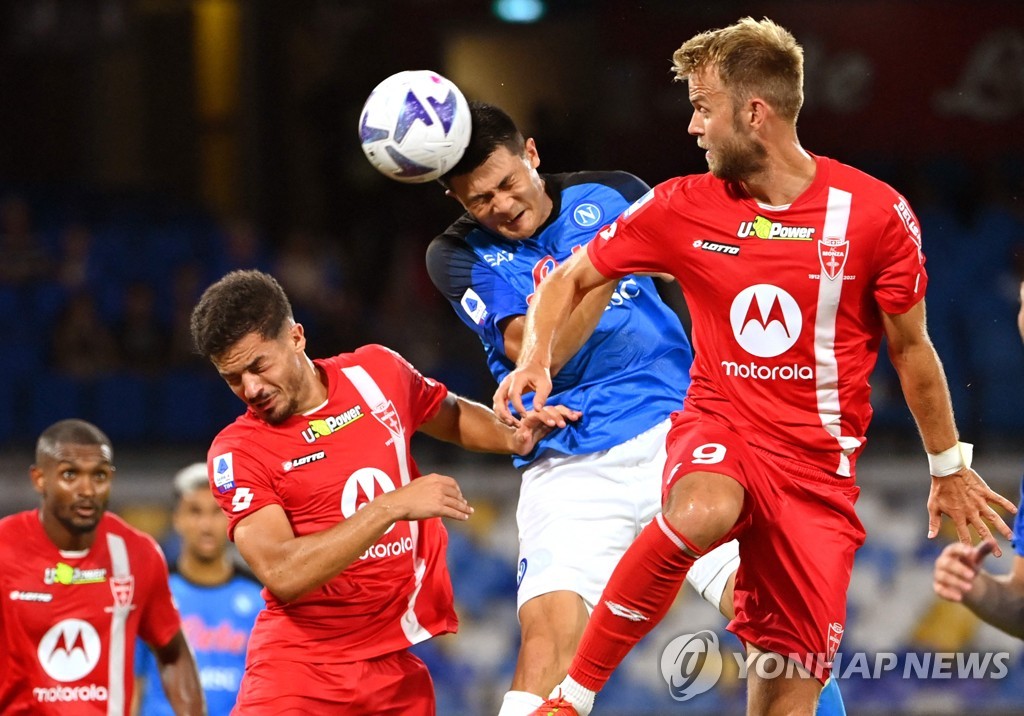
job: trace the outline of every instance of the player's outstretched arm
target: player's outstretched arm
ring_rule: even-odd
[[[530,413],[513,427],[499,420],[492,410],[481,404],[449,393],[435,417],[420,426],[419,430],[437,439],[452,443],[472,451],[524,455],[530,452],[541,438],[553,429],[562,428],[580,417],[580,412],[561,406],[549,406],[542,410]]]
[[[179,630],[165,646],[152,648],[158,667],[165,695],[177,716],[201,716],[206,714],[205,698],[200,682],[195,658],[183,632]]]
[[[318,588],[342,571],[380,538],[395,522],[440,517],[465,520],[473,512],[453,477],[429,473],[397,489],[378,496],[345,520],[324,531],[296,537],[283,509],[279,504],[267,505],[241,520],[235,527],[234,538],[240,553],[261,583],[281,601],[290,602]]]
[[[938,534],[942,515],[947,515],[953,521],[959,540],[968,545],[972,544],[969,527],[973,527],[983,539],[993,539],[990,525],[1009,540],[1012,535],[1011,529],[992,507],[997,504],[1011,513],[1018,511],[1013,503],[990,488],[970,466],[970,461],[962,452],[953,416],[951,400],[942,366],[928,335],[925,322],[925,309],[923,300],[903,314],[883,313],[883,323],[889,346],[889,356],[899,376],[905,398],[918,426],[926,450],[931,457],[932,482],[927,505],[929,516],[928,537],[933,538]],[[992,551],[997,557],[1002,554],[997,544]]]
[[[983,620],[1018,638],[1024,638],[1024,557],[1016,555],[1010,573],[1004,576],[995,576],[981,569],[983,559],[995,546],[994,542],[985,541],[973,548],[958,542],[947,546],[936,560],[933,585],[936,594],[946,600],[962,603]]]
[[[493,398],[493,409],[500,419],[507,422],[514,421],[509,405],[522,416],[529,412],[522,399],[525,393],[534,392],[533,409],[543,408],[551,391],[551,371],[554,364],[554,349],[573,312],[590,293],[596,290],[607,291],[609,282],[614,286],[615,280],[606,278],[597,271],[585,250],[578,252],[545,278],[534,295],[527,313],[516,369],[502,380]]]

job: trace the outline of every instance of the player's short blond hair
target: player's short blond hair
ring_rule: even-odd
[[[677,80],[686,81],[693,74],[712,68],[717,69],[719,78],[732,95],[734,101],[743,102],[758,96],[769,104],[781,118],[795,123],[803,102],[803,50],[790,32],[767,18],[758,21],[746,16],[731,26],[703,32],[689,39],[673,54],[673,68]]]

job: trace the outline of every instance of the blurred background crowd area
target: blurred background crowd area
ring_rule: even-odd
[[[806,49],[806,100],[799,131],[807,149],[853,164],[891,183],[908,198],[921,220],[929,275],[928,324],[946,368],[963,438],[978,444],[978,467],[994,487],[1016,500],[1024,457],[1024,351],[1014,323],[1024,260],[1024,5],[1015,0],[913,2],[905,0],[676,2],[427,0],[294,0],[20,0],[0,5],[0,385],[0,514],[36,504],[25,473],[37,433],[55,420],[73,415],[95,421],[114,439],[120,469],[112,507],[162,540],[172,561],[176,548],[166,520],[173,471],[204,456],[211,437],[242,408],[214,371],[192,354],[187,317],[203,288],[232,268],[262,268],[281,279],[307,332],[311,356],[326,356],[372,341],[390,346],[455,391],[489,404],[493,386],[478,342],[431,285],[422,260],[427,243],[461,213],[437,184],[403,186],[378,175],[365,160],[356,140],[359,110],[370,89],[394,71],[431,68],[453,79],[468,97],[502,104],[538,143],[542,172],[623,168],[651,183],[706,168],[686,127],[691,111],[684,86],[670,81],[670,56],[686,37],[748,14],[771,17],[793,30]],[[949,534],[924,540],[926,482],[918,438],[885,355],[872,375],[875,416],[859,477],[864,489],[857,509],[870,534],[854,573],[844,650],[879,652],[1006,650],[1015,655],[1010,675],[998,681],[870,679],[843,682],[850,713],[1020,713],[1020,645],[931,596],[930,567]],[[452,530],[450,558],[462,623],[460,634],[420,648],[438,681],[439,714],[493,712],[513,667],[518,632],[514,612],[517,474],[505,458],[473,456],[418,437],[413,447],[422,468],[455,474],[478,510],[468,526]],[[687,591],[684,605],[635,652],[602,698],[608,714],[741,713],[742,685],[727,673],[720,688],[683,705],[671,701],[657,663],[671,637],[722,623]],[[686,321],[677,286],[665,285],[665,295]],[[541,12],[534,22],[508,20],[523,9]],[[739,647],[719,628],[722,644]]]

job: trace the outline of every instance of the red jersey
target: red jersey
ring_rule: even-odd
[[[155,541],[109,512],[100,519],[92,546],[86,551],[64,552],[58,549],[44,532],[37,509],[12,515],[0,520],[0,630],[0,714],[101,714],[119,716],[128,715],[132,698],[134,649],[137,636],[157,647],[165,646],[180,629],[180,617],[171,599],[166,562]]]
[[[693,320],[692,337],[695,355],[685,407],[711,414],[731,424],[755,446],[775,454],[811,463],[837,476],[853,476],[855,460],[862,449],[871,415],[869,382],[883,333],[881,313],[903,314],[923,298],[927,283],[918,222],[906,200],[888,185],[850,167],[825,157],[814,157],[818,168],[811,186],[788,207],[761,206],[735,186],[707,174],[675,178],[657,186],[588,244],[588,254],[597,269],[608,278],[644,271],[669,272],[679,281]]]
[[[208,456],[213,491],[229,520],[229,536],[239,521],[265,506],[276,504],[283,508],[297,537],[323,531],[348,518],[376,496],[396,489],[421,476],[409,451],[409,440],[418,427],[436,414],[448,391],[445,386],[423,376],[401,357],[383,346],[369,345],[352,353],[314,362],[327,381],[328,398],[324,404],[306,414],[294,416],[279,425],[269,425],[248,411],[215,438]],[[264,588],[265,610],[260,613],[249,642],[247,661],[274,659],[320,663],[340,663],[375,658],[458,628],[446,558],[447,535],[439,517],[427,520],[398,522],[360,557],[320,588],[290,603],[282,603]]]

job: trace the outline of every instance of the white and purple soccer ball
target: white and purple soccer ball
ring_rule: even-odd
[[[467,101],[456,85],[436,72],[424,69],[396,73],[382,81],[369,95],[360,114],[359,133],[362,148],[371,164],[389,178],[406,183],[421,183],[435,180],[453,167],[462,156],[469,142],[472,124]]]

